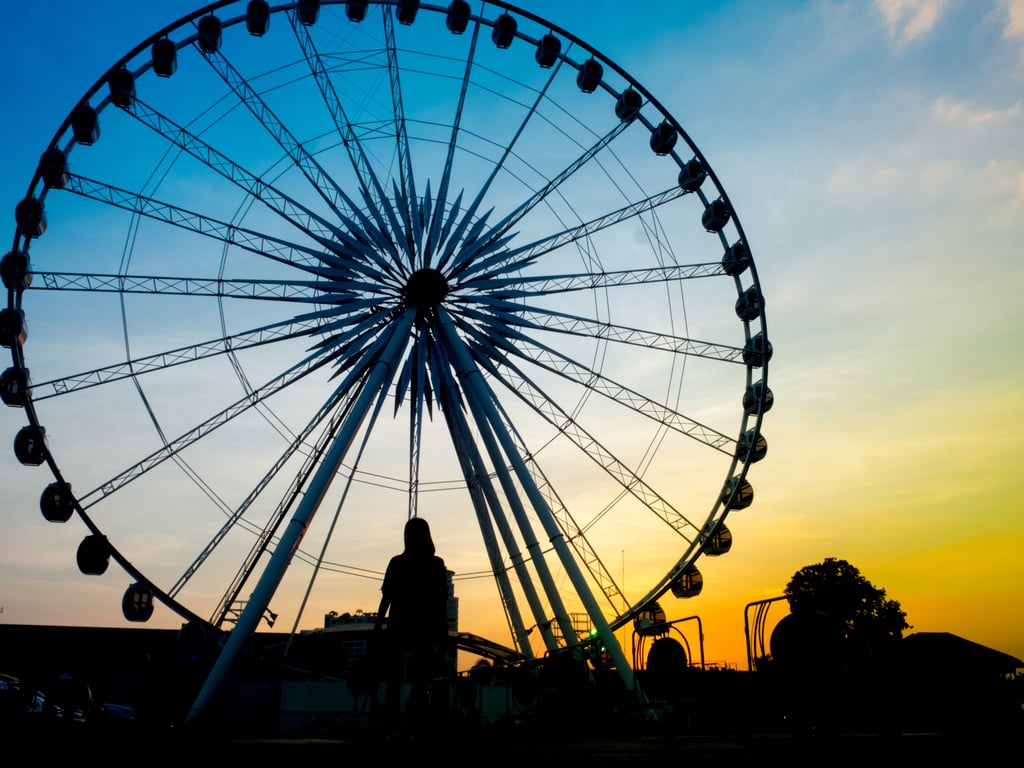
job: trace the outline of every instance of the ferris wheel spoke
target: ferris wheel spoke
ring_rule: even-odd
[[[391,86],[393,126],[399,176],[398,184],[401,196],[396,195],[396,200],[404,200],[403,213],[407,216],[418,219],[414,212],[409,209],[410,205],[415,205],[416,196],[405,116],[397,49],[394,34],[394,25],[389,5],[383,3],[381,6],[389,81]],[[407,220],[407,232],[411,230]],[[410,257],[414,256],[410,250]]]
[[[653,420],[657,423],[693,439],[730,457],[735,455],[737,444],[736,439],[720,432],[615,381],[595,370],[549,349],[535,345],[537,356],[530,359],[533,363],[559,375]]]
[[[629,492],[649,510],[670,526],[674,531],[689,541],[699,532],[699,527],[689,520],[661,495],[652,488],[624,462],[619,459],[595,436],[586,430],[576,416],[566,411],[552,398],[533,382],[517,367],[506,359],[499,370],[491,364],[491,357],[478,353],[474,355],[478,364],[483,365],[514,394],[599,466],[625,490]],[[573,523],[569,530],[579,530]],[[532,454],[528,450],[523,455]]]
[[[563,533],[617,614],[610,624],[615,630],[632,617],[638,606],[645,606],[662,595],[671,583],[688,567],[708,532],[712,530],[716,521],[711,521],[695,534],[696,527],[638,478],[636,484],[623,482],[620,494],[615,498],[588,523],[587,528],[591,527],[627,494],[637,498],[658,517],[668,524],[687,544],[684,552],[673,569],[643,598],[632,603],[627,600],[595,551],[590,545],[584,530],[579,528],[569,514],[559,515],[564,506],[550,487],[536,463],[534,453],[520,441],[510,421],[506,420],[510,432],[519,442],[519,450],[530,467],[531,474],[538,479],[537,485],[544,493]],[[562,426],[566,424],[576,425],[575,419],[563,415],[554,421],[544,412],[554,413],[552,399],[533,393],[533,401],[540,406],[533,409],[568,437],[568,433]],[[532,386],[526,377],[518,375],[512,379],[518,382],[518,387],[510,386],[503,376],[498,376],[509,389],[515,389],[515,395],[532,407],[531,398],[524,395]],[[603,466],[611,455],[607,454],[603,457],[594,454],[590,446],[586,447],[574,440],[590,457]],[[609,471],[610,476],[637,477],[623,463],[618,463],[623,472]]]
[[[429,349],[423,343],[414,343],[398,377],[395,389],[395,416],[403,403],[406,392],[410,392],[411,406],[409,410],[410,427],[409,434],[408,514],[410,518],[417,516],[419,488],[420,465],[424,411],[424,406],[432,414],[433,395],[426,372],[427,363],[424,358]]]
[[[336,130],[342,141],[359,185],[361,194],[376,223],[375,229],[382,233],[390,233],[388,240],[389,250],[397,260],[398,256],[393,240],[401,231],[384,188],[363,148],[353,124],[347,115],[323,60],[306,25],[296,24],[290,15],[292,26],[310,70],[332,119]],[[356,206],[350,208],[359,215]]]
[[[694,264],[679,264],[622,270],[577,273],[557,275],[521,275],[505,278],[489,277],[477,287],[486,286],[485,296],[495,295],[499,298],[533,298],[549,296],[553,294],[627,286],[646,285],[656,283],[676,283],[687,280],[720,277],[725,274],[719,261]],[[469,281],[468,286],[475,285],[474,281]]]
[[[521,459],[508,454],[506,446],[501,446],[502,436],[495,431],[492,415],[487,404],[491,399],[472,390],[479,383],[479,373],[470,360],[467,364],[466,352],[460,340],[450,330],[439,343],[446,350],[445,355],[455,365],[465,398],[491,466],[502,490],[503,497],[515,521],[528,556],[550,606],[550,612],[545,611],[539,600],[532,606],[537,625],[548,621],[548,627],[543,630],[544,642],[550,650],[556,647],[555,637],[550,630],[550,614],[554,616],[565,638],[573,636],[573,630],[560,594],[527,511],[527,500],[536,513],[539,504],[541,518],[545,517],[543,509],[543,499],[535,489],[526,488],[526,498],[517,490],[515,474],[520,482],[529,482],[520,472],[510,471],[509,463],[519,459],[521,468]],[[464,429],[464,443],[471,439],[467,424],[463,422],[458,425]],[[548,526],[546,531],[549,535],[555,532]]]
[[[485,332],[455,316],[455,321],[466,334],[483,342],[477,345],[480,349],[487,349],[488,353],[480,352],[480,356],[499,357],[501,365],[510,365],[510,356],[516,356],[587,390],[600,394],[611,401],[653,420],[659,424],[674,430],[727,455],[734,455],[736,448],[736,440],[672,409],[667,406],[613,380],[600,372],[524,335],[505,332],[500,343],[494,336],[493,331]],[[515,336],[514,340],[504,336]],[[491,367],[497,369],[492,361]]]
[[[387,387],[383,386],[366,416],[366,423],[361,440],[347,477],[333,516],[323,537],[320,550],[312,564],[313,565],[307,587],[296,613],[296,618],[292,628],[293,635],[298,629],[298,625],[317,577],[325,561],[329,545],[336,529],[339,518],[344,507],[366,448],[374,431],[374,425],[378,419],[387,399],[384,395]],[[360,381],[364,386],[369,378],[363,377]],[[358,397],[348,401],[354,405]],[[323,455],[327,461],[327,450]],[[415,513],[415,506],[410,511]],[[301,540],[298,547],[301,548]]]
[[[305,491],[308,482],[350,411],[365,382],[365,377],[353,376],[346,380],[324,404],[293,440],[237,509],[233,511],[220,530],[176,583],[171,594],[176,594],[200,568],[231,529],[244,521],[244,515],[295,453],[305,455],[304,460],[261,529],[254,531],[254,542],[221,600],[212,622],[219,626],[223,623],[237,600],[242,589],[255,570],[256,564],[271,544],[285,517]],[[315,445],[308,447],[309,438],[316,429],[324,425],[321,434]],[[309,562],[309,556],[297,548],[295,556]]]
[[[515,443],[538,490],[544,497],[557,525],[599,588],[613,610],[620,614],[629,609],[629,603],[623,594],[621,589],[587,538],[584,530],[580,528],[537,461],[535,452],[530,449],[503,407],[499,404],[497,408],[508,432]],[[677,526],[670,521],[671,526],[677,530]],[[678,513],[672,519],[679,520]],[[623,494],[629,491],[624,487]]]
[[[142,294],[196,296],[288,302],[304,302],[322,300],[322,296],[316,291],[319,285],[316,281],[280,280],[252,280],[120,274],[34,272],[32,276],[42,282],[33,285],[33,289],[44,289],[50,291],[75,291],[97,293]],[[374,287],[372,283],[352,283],[349,289]],[[338,282],[332,290],[339,289],[344,285]]]
[[[365,379],[360,379],[346,390],[339,389],[314,416],[286,449],[257,486],[251,492],[221,529],[216,540],[208,547],[179,580],[178,588],[186,582],[233,526],[259,497],[269,484],[296,452],[305,454],[304,460],[264,525],[255,537],[252,545],[219,603],[219,607],[212,620],[218,626],[224,622],[242,590],[253,574],[260,559],[268,550],[287,515],[294,507],[305,491],[314,472],[319,465],[348,415]],[[322,425],[323,429],[315,445],[307,449],[309,436]],[[301,549],[296,549],[296,556],[307,557]],[[329,418],[328,424],[323,424]]]
[[[463,414],[451,394],[444,397],[442,413],[452,438],[473,506],[487,558],[498,589],[516,648],[527,657],[532,656],[517,598],[503,560],[498,540],[499,534],[508,553],[512,568],[526,596],[527,604],[534,614],[536,625],[545,622],[544,610],[511,528],[501,510],[501,503],[475,443],[472,439]]]
[[[393,307],[373,305],[365,307],[367,311],[333,319],[326,319],[318,314],[313,314],[308,317],[319,320],[317,334],[325,336],[316,346],[320,353],[338,362],[338,374],[359,362],[365,362],[367,356],[379,342],[381,337],[381,326],[393,313]]]
[[[460,313],[490,327],[497,321],[505,328],[512,326],[533,331],[548,331],[576,337],[611,341],[651,349],[658,349],[673,353],[731,363],[743,363],[741,348],[697,339],[616,324],[536,307],[525,308],[519,304],[504,300],[480,301],[486,309],[479,309],[468,305],[461,308]]]
[[[339,229],[324,218],[232,160],[198,136],[136,97],[127,108],[126,112],[245,192],[250,197],[259,200],[271,211],[298,230],[307,234],[322,244],[330,243],[339,236]]]
[[[502,504],[478,445],[473,439],[463,410],[452,394],[458,391],[447,364],[440,366],[435,364],[432,369],[436,379],[446,383],[441,387],[442,409],[468,488],[472,491],[472,499],[493,575],[495,579],[517,648],[528,657],[533,656],[518,603],[501,556],[495,528],[508,555],[509,561],[523,592],[536,625],[541,626],[547,621],[547,616],[522,551],[502,508]],[[551,647],[555,645],[549,626],[542,628],[546,646]],[[440,354],[430,358],[436,363]]]
[[[364,238],[351,236],[339,229],[336,243],[325,243],[330,252],[320,257],[325,266],[323,273],[332,277],[340,275],[357,275],[372,282],[364,284],[370,286],[376,283],[383,285],[399,282],[403,279],[399,273],[397,253],[391,241],[379,233],[371,234]],[[345,221],[351,230],[355,225],[351,222]],[[366,220],[367,227],[373,226]]]
[[[664,334],[542,310],[500,309],[490,306],[486,312],[464,309],[458,314],[462,319],[475,321],[472,334],[491,349],[514,349],[518,340],[534,343],[524,332],[509,333],[512,327],[535,331],[548,331],[576,338],[590,338],[600,342],[610,341],[647,349],[658,349],[673,353],[731,363],[735,363],[742,353],[741,349],[668,334]],[[500,355],[502,363],[508,358],[504,355]],[[580,373],[580,379],[589,378]],[[501,341],[494,335],[499,333]],[[507,339],[511,335],[516,339]]]
[[[88,371],[74,373],[39,383],[33,383],[33,399],[40,401],[88,388],[225,354],[230,350],[237,351],[309,336],[317,327],[315,322],[290,319],[284,321],[198,343],[128,360]]]
[[[417,399],[414,405],[410,410],[409,465],[409,473],[408,514],[410,518],[418,516],[418,510],[420,467],[422,440],[423,412],[423,399]]]
[[[75,194],[174,226],[245,250],[283,264],[316,274],[316,268],[321,262],[322,253],[312,248],[231,224],[107,184],[70,173],[67,189]]]
[[[500,450],[481,409],[471,410],[477,429],[472,429],[466,415],[467,406],[465,388],[458,385],[457,363],[452,358],[448,343],[438,342],[438,355],[431,359],[435,361],[434,375],[442,384],[440,389],[446,405],[445,414],[453,426],[456,444],[466,449],[466,456],[471,458],[475,481],[489,492],[488,500],[495,520],[501,529],[513,563],[525,564],[532,561],[539,568],[543,568],[543,553],[526,515],[526,509],[500,454]],[[492,479],[498,480],[506,503],[517,523],[528,553],[526,557],[522,555],[502,510],[503,506],[493,484]],[[543,619],[543,609],[538,605],[534,612],[538,618]],[[474,437],[475,430],[484,446],[483,453]],[[487,468],[484,452],[491,459],[491,469]],[[533,580],[527,576],[527,584]]]
[[[560,172],[549,180],[503,219],[494,225],[484,247],[479,251],[465,251],[453,263],[452,272],[462,280],[477,273],[482,269],[476,260],[493,252],[493,246],[551,194],[623,132],[628,125],[620,121],[610,131],[600,138]]]
[[[261,573],[251,598],[240,613],[234,629],[215,661],[194,703],[190,717],[203,711],[233,665],[238,655],[249,641],[291,562],[292,553],[299,546],[331,483],[347,454],[357,433],[374,404],[382,402],[391,386],[397,361],[403,356],[416,315],[416,307],[411,307],[401,313],[380,336],[379,344],[370,357],[364,370],[366,381],[336,437],[317,467],[308,490],[299,503],[268,563]]]
[[[459,337],[451,316],[442,307],[438,307],[439,331],[444,344],[458,367],[459,377],[476,420],[484,435],[492,435],[497,443],[488,449],[492,452],[492,462],[503,477],[506,473],[503,455],[524,491],[577,595],[583,603],[591,621],[627,682],[631,682],[630,667],[613,635],[605,617],[571,552],[568,545],[543,496],[535,485],[522,457],[493,407],[497,401],[483,377],[470,349]],[[548,570],[541,553],[537,553],[542,580],[564,637],[574,637],[575,630],[564,611],[564,605]]]
[[[514,272],[534,262],[542,256],[553,253],[563,246],[584,240],[599,231],[642,215],[678,198],[685,194],[677,185],[664,191],[634,202],[628,205],[579,225],[567,228],[522,246],[500,251],[477,262],[477,268],[470,279],[463,279],[460,284],[464,286],[474,286],[495,279],[496,275]]]
[[[335,260],[333,267],[351,269],[351,251],[364,257],[364,261],[376,263],[381,271],[369,275],[382,280],[386,274],[395,279],[397,254],[390,239],[362,213],[333,177],[309,153],[303,145],[274,114],[245,78],[234,69],[220,51],[205,55],[211,65],[286,153],[294,165],[299,167],[312,187],[328,204],[334,213],[346,226],[348,231],[333,229],[334,235],[348,250],[343,264]],[[361,236],[369,236],[373,242],[392,257],[388,260],[363,240]],[[331,247],[331,243],[322,237],[320,241]],[[367,271],[365,264],[361,269]]]
[[[87,509],[140,477],[147,472],[171,458],[207,435],[268,398],[325,365],[327,361],[315,354],[295,365],[251,393],[244,396],[173,440],[102,484],[79,498],[83,509]]]
[[[344,209],[351,214],[353,207],[351,201],[336,182],[324,169],[316,159],[290,131],[248,81],[230,62],[221,50],[209,52],[202,51],[197,41],[196,46],[213,69],[237,97],[239,101],[247,107],[258,122],[302,172],[311,186],[324,200],[335,214],[340,214]],[[293,27],[297,22],[291,14]]]
[[[482,239],[486,227],[493,209],[489,209],[477,218],[477,208],[481,200],[478,196],[466,210],[462,212],[457,224],[455,224],[445,246],[444,253],[440,260],[438,269],[445,269],[450,281],[457,280],[456,275],[449,271],[449,263],[455,254],[463,251],[480,249],[489,246]],[[496,250],[502,247],[509,238],[502,238],[500,242],[489,243],[490,250]],[[457,214],[458,206],[456,204],[452,214],[453,219]]]
[[[543,85],[538,91],[535,99],[524,115],[515,132],[506,144],[500,157],[495,161],[488,177],[484,182],[470,208],[474,210],[478,209],[493,183],[505,166],[506,162],[513,154],[515,148],[530,122],[534,119],[540,106],[546,98],[549,90],[561,68],[563,60],[559,58],[552,67],[548,76]]]
[[[451,215],[445,215],[451,178],[466,101],[469,83],[475,60],[476,49],[480,28],[480,18],[474,18],[472,35],[466,59],[466,64],[460,87],[458,101],[453,118],[445,163],[442,172],[434,212],[430,219],[430,226],[424,256],[424,267],[430,267],[433,255],[447,234],[448,228],[454,220],[459,204],[457,200]]]

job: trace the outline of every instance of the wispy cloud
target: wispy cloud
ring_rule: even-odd
[[[935,26],[949,4],[947,0],[876,0],[876,6],[883,15],[891,38],[901,43],[908,43],[927,35]],[[1018,5],[1022,4],[1017,0],[1010,0]]]
[[[935,117],[944,122],[956,125],[981,126],[999,124],[1020,116],[1023,104],[1019,101],[1005,109],[979,109],[973,107],[965,101],[956,100],[946,96],[941,96],[934,102],[932,110]]]
[[[1002,5],[1006,8],[1007,14],[1007,23],[1003,34],[1009,39],[1024,42],[1024,0],[1002,0]]]
[[[1003,31],[1003,35],[1010,43],[1020,45],[1020,55],[1021,63],[1024,64],[1024,0],[1001,0],[1000,5],[1006,11],[1006,21]]]

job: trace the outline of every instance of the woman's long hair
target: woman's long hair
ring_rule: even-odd
[[[404,529],[404,537],[405,553],[416,556],[431,556],[435,554],[435,547],[427,521],[418,517],[408,519]]]

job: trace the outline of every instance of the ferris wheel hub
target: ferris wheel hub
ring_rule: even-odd
[[[450,287],[446,278],[439,270],[432,268],[425,268],[416,271],[409,278],[403,291],[407,306],[417,306],[421,311],[435,309],[444,299],[450,291]]]

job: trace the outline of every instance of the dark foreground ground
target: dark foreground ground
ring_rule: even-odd
[[[388,740],[379,732],[367,731],[341,736],[309,738],[164,731],[152,733],[130,730],[102,730],[61,726],[6,729],[0,734],[1,760],[17,756],[19,764],[135,766],[150,763],[161,766],[247,765],[273,767],[413,764],[494,768],[556,765],[597,767],[606,766],[702,768],[716,766],[753,766],[771,768],[908,765],[915,767],[1021,765],[1024,734],[1001,732],[867,734],[861,733],[670,736],[520,733],[497,729],[465,733],[449,732],[403,741]]]
[[[346,742],[233,742],[224,757],[251,759],[262,765],[289,765],[327,761],[345,763],[372,764],[376,759],[390,766],[394,762],[415,762],[422,765],[509,766],[559,765],[566,766],[672,766],[699,768],[707,766],[757,766],[763,768],[808,766],[885,765],[936,766],[989,765],[1021,765],[1021,742],[995,742],[972,738],[958,739],[928,735],[875,736],[867,735],[822,736],[769,736],[738,739],[716,737],[648,738],[575,741],[571,738],[530,742],[486,740],[440,744],[375,744]]]

